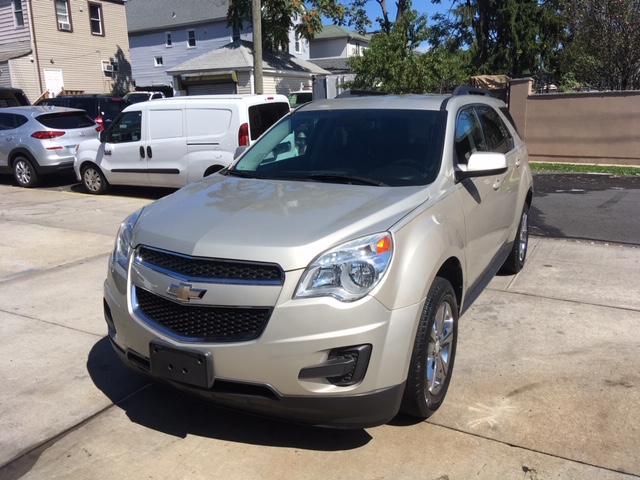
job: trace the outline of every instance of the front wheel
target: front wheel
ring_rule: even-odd
[[[106,192],[108,188],[108,183],[104,175],[98,167],[91,165],[83,167],[82,172],[82,181],[85,189],[88,193],[95,194],[101,194]]]
[[[511,252],[502,266],[501,270],[506,273],[516,274],[521,271],[525,264],[528,247],[529,231],[529,208],[526,202],[521,215],[520,221],[514,243]]]
[[[405,414],[425,419],[432,415],[443,403],[452,375],[457,344],[458,322],[458,309],[455,293],[450,283],[442,278],[436,277],[427,296],[419,323],[410,363],[407,381],[400,411]]]
[[[38,175],[32,163],[26,157],[18,157],[15,161],[13,167],[14,177],[19,186],[27,188],[32,188],[37,186],[39,180]]]

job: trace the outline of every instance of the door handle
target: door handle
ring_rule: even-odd
[[[150,146],[147,146],[147,156],[150,160],[152,157],[152,150]]]
[[[520,158],[516,158],[515,162],[515,166],[518,167],[521,165],[522,160]]]
[[[499,189],[501,185],[501,178],[496,178],[492,186],[495,191],[499,190]]]
[[[139,148],[139,153],[141,158],[145,158],[145,153],[144,148],[145,147],[141,146]]]

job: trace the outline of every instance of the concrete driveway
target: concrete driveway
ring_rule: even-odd
[[[150,200],[120,196],[95,197],[75,193],[21,189],[0,184],[0,480],[23,479],[317,479],[624,479],[640,477],[640,249],[635,247],[532,237],[527,267],[516,277],[498,276],[461,320],[455,373],[444,406],[425,423],[402,418],[376,428],[347,431],[303,427],[226,411],[147,383],[121,366],[108,344],[102,312],[102,286],[108,257],[121,219]]]

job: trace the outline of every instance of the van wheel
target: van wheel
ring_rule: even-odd
[[[13,167],[14,177],[19,186],[27,188],[32,188],[37,186],[39,179],[38,175],[32,163],[27,158],[20,156],[15,161]]]
[[[107,181],[104,175],[98,167],[91,165],[89,165],[82,168],[82,181],[85,189],[88,193],[95,194],[101,194],[106,192],[109,186]]]
[[[436,277],[426,299],[419,323],[409,368],[405,391],[400,410],[402,413],[423,419],[428,418],[439,408],[445,397],[450,382],[453,369],[457,343],[458,323],[458,309],[454,290],[448,281],[440,277]]]

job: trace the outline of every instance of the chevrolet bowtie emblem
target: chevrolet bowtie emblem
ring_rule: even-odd
[[[179,300],[184,302],[188,302],[194,299],[201,299],[207,291],[203,289],[195,289],[192,285],[183,283],[182,282],[178,285],[172,283],[168,289],[167,288],[167,293],[175,297]]]

